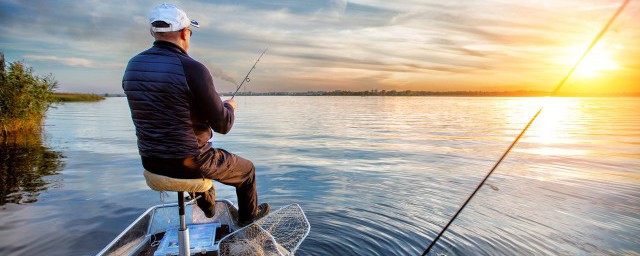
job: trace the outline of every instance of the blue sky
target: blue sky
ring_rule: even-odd
[[[377,0],[335,1],[278,1],[169,1],[183,8],[191,18],[199,21],[202,27],[194,31],[189,55],[205,64],[213,74],[218,91],[232,91],[233,84],[224,80],[240,80],[253,63],[262,49],[268,46],[269,50],[253,75],[247,91],[368,90],[372,89],[401,90],[551,90],[622,1],[603,0],[444,1],[422,0],[387,1]],[[149,47],[153,41],[148,31],[147,15],[150,9],[161,1],[23,1],[0,0],[1,33],[0,48],[9,61],[22,60],[41,74],[52,73],[60,83],[59,91],[78,92],[121,93],[120,79],[128,59]],[[640,91],[640,42],[640,2],[633,1],[596,50],[595,57],[575,79],[574,90]]]

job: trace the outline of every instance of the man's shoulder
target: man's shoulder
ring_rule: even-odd
[[[130,58],[129,62],[138,60],[145,57],[146,56],[153,54],[153,47],[151,47],[137,54]]]
[[[178,57],[181,59],[185,72],[192,73],[202,73],[204,72],[209,73],[208,69],[205,65],[189,56],[185,55],[182,55]]]
[[[205,65],[191,57],[192,56],[184,55],[179,55],[179,58],[182,60],[183,64],[183,65],[188,66],[191,68],[207,69]]]

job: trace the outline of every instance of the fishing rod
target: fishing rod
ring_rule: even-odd
[[[534,122],[541,112],[544,106],[541,106],[536,113],[530,120],[511,144],[478,185],[441,231],[422,254],[422,256],[427,255],[440,238],[465,207],[484,184],[489,177],[497,168],[520,139],[525,133],[533,122]],[[559,83],[554,90],[549,96],[555,96],[560,89],[565,83],[585,57],[592,49],[607,31],[612,24],[631,0],[625,0],[612,17],[606,24],[594,39],[589,46],[567,74]]]
[[[264,50],[256,61],[243,79],[239,86],[238,86],[236,90],[233,94],[231,98],[232,100],[245,82],[250,82],[249,76],[250,74],[255,68],[257,64],[268,48],[265,48]]]

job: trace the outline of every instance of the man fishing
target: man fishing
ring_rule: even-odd
[[[155,40],[151,48],[133,57],[127,65],[122,84],[126,94],[136,132],[139,151],[143,166],[147,171],[172,178],[187,179],[201,178],[212,179],[236,188],[239,210],[238,222],[242,227],[268,214],[270,206],[265,203],[258,205],[258,198],[256,189],[255,168],[252,162],[225,150],[212,147],[211,139],[214,131],[221,134],[227,134],[233,127],[236,104],[232,99],[222,101],[215,89],[211,74],[205,66],[192,58],[187,54],[193,27],[199,27],[198,23],[189,19],[184,11],[171,4],[162,4],[153,8],[149,16],[150,31]],[[215,213],[215,190],[213,186],[208,192],[199,194],[198,205],[210,219]]]

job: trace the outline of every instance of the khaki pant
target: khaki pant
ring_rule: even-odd
[[[239,211],[239,222],[251,220],[257,215],[257,206],[258,198],[256,189],[255,174],[255,168],[252,162],[237,155],[231,153],[223,149],[210,149],[195,160],[196,164],[200,166],[202,176],[206,178],[215,180],[224,184],[235,187],[238,201]],[[196,196],[201,195],[202,197],[197,201],[198,205],[203,211],[210,210],[215,211],[215,188],[212,187],[208,192],[202,193],[196,193]]]

